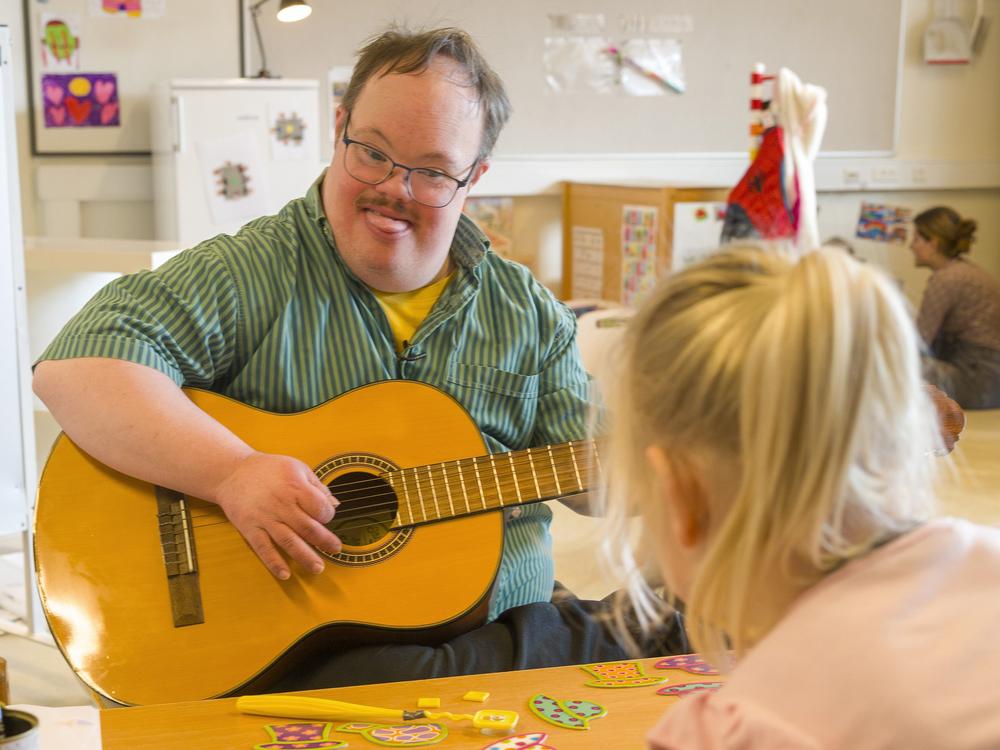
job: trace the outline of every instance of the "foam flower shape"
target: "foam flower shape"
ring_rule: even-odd
[[[328,739],[332,727],[331,723],[295,723],[280,725],[267,725],[265,729],[273,741],[256,745],[253,750],[337,750],[347,747],[347,743],[334,739]]]
[[[387,746],[404,746],[413,747],[437,744],[447,737],[448,732],[446,727],[437,723],[405,724],[392,725],[360,722],[354,722],[338,726],[337,731],[360,734],[372,743]]]

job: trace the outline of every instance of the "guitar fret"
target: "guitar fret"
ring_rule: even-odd
[[[584,487],[580,476],[579,469],[576,458],[573,444],[571,441],[568,445],[578,489],[579,491],[583,491]]]
[[[562,493],[557,470],[554,459],[551,445],[547,445],[546,448],[549,458],[550,466],[551,466],[555,483],[557,497],[563,494]]]
[[[507,454],[518,503],[522,503],[522,497],[513,458],[513,452],[508,452]]]
[[[417,488],[418,500],[424,521],[427,521],[427,516],[422,493],[416,466],[413,469],[413,478]]]
[[[530,446],[526,451],[529,462],[530,469],[535,488],[536,495],[536,499],[540,499],[542,495],[539,485],[537,475],[535,471],[533,459]]]
[[[441,515],[437,497],[436,490],[432,474],[431,466],[427,464],[427,472],[433,500],[436,515],[439,520]]]
[[[500,482],[495,462],[494,455],[490,453],[490,462],[497,490],[497,494],[500,506],[500,507],[504,507],[503,492]]]
[[[480,500],[484,510],[487,509],[486,496],[482,484],[477,458],[473,457],[472,461],[475,472],[476,480],[480,496]]]
[[[471,513],[471,507],[470,507],[468,494],[460,461],[456,459],[455,463],[459,473],[460,482],[467,512]]]
[[[410,524],[403,523],[403,512],[401,507],[399,514],[399,525],[402,526],[413,525],[413,507],[410,503],[410,488],[406,486],[406,471],[401,469],[399,472],[399,483],[403,485],[403,494],[406,511],[410,514]],[[397,497],[399,494],[397,491]]]
[[[455,516],[455,510],[449,482],[446,472],[446,464],[442,462],[441,467],[442,476],[444,480],[444,484],[451,516]]]

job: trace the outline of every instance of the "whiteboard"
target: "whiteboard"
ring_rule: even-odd
[[[29,418],[27,387],[28,376],[25,316],[25,290],[14,111],[14,93],[9,28],[0,25],[0,309],[0,450],[0,536],[25,530],[32,494],[27,491],[27,467],[25,446],[33,444],[33,429],[25,422]]]
[[[288,77],[325,79],[331,67],[352,64],[363,41],[396,20],[412,27],[458,26],[470,32],[507,85],[515,113],[498,143],[497,154],[512,156],[575,154],[683,154],[746,153],[748,139],[749,73],[754,62],[763,62],[771,73],[783,66],[794,70],[803,81],[827,88],[830,117],[822,151],[889,155],[894,150],[902,35],[902,0],[770,0],[766,3],[741,0],[626,0],[626,4],[607,2],[557,2],[553,0],[442,0],[433,3],[408,0],[368,0],[362,3],[313,2],[313,14],[294,25],[277,22],[269,5],[261,9],[260,24],[270,69]],[[655,19],[663,14],[690,17],[691,31],[670,35],[681,41],[686,88],[683,95],[632,97],[621,94],[555,94],[545,85],[543,59],[546,37],[553,35],[549,15],[569,12],[605,14],[607,35],[615,41],[634,36],[617,30],[632,17]],[[248,36],[247,52],[256,55],[255,41]]]
[[[103,12],[101,0],[24,0],[27,55],[29,63],[28,88],[31,97],[32,145],[36,154],[103,153],[149,153],[150,145],[149,96],[153,83],[172,78],[197,77],[237,77],[240,58],[240,0],[141,0],[145,17]],[[119,124],[70,126],[72,114],[61,112],[59,126],[45,115],[46,93],[42,89],[43,75],[66,76],[76,74],[114,74],[119,108],[115,114]],[[48,52],[44,43],[43,19],[72,19],[73,36],[79,40],[76,61],[65,62]],[[57,105],[64,108],[65,94]]]

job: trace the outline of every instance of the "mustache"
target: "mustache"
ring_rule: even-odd
[[[367,208],[388,208],[394,213],[409,221],[414,221],[414,218],[403,201],[396,199],[392,199],[382,194],[377,193],[371,194],[363,193],[356,198],[355,203],[356,208],[360,210]]]

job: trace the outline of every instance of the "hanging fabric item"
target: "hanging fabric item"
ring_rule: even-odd
[[[792,71],[782,68],[774,82],[774,95],[769,104],[764,104],[759,96],[752,96],[752,136],[755,128],[762,130],[759,145],[752,143],[753,160],[746,173],[730,194],[721,239],[723,243],[739,239],[787,240],[800,252],[819,246],[813,165],[825,128],[827,118],[826,91],[820,87],[802,83]],[[760,126],[761,112],[768,108],[774,122],[765,128]],[[764,80],[775,80],[761,75],[759,67],[752,75],[752,85],[756,87]]]

